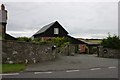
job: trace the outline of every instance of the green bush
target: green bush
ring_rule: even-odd
[[[18,37],[17,40],[20,41],[30,42],[31,40],[31,38],[25,37]]]
[[[50,41],[52,42],[58,47],[59,47],[69,44],[69,40],[67,38],[63,37],[58,37],[54,38]]]
[[[120,40],[119,36],[113,35],[115,36],[111,36],[109,33],[109,36],[105,39],[102,40],[101,45],[106,48],[119,49],[120,49]]]
[[[71,42],[71,40],[69,38],[65,37],[57,37],[47,40],[42,40],[41,38],[37,38],[33,39],[26,37],[18,37],[17,40],[20,41],[31,42],[40,44],[53,43],[58,47],[64,46],[70,44]]]
[[[34,39],[30,42],[37,43],[41,43],[41,39],[40,38],[36,38]]]

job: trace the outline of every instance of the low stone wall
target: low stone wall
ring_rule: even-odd
[[[54,60],[56,57],[56,50],[52,50],[52,46],[54,45],[50,44],[38,44],[25,42],[9,41],[2,41],[2,62],[5,63],[37,63],[50,60]]]
[[[120,50],[112,49],[100,47],[99,53],[99,57],[114,58],[120,58]]]

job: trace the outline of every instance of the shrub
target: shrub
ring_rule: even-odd
[[[109,36],[105,39],[102,40],[101,45],[106,48],[119,49],[120,49],[120,40],[119,36],[113,35],[115,36],[111,36],[109,33]]]
[[[67,38],[63,37],[55,37],[57,38],[53,38],[51,41],[58,47],[59,47],[69,44],[69,40]]]
[[[30,42],[31,40],[31,38],[25,37],[18,37],[17,40],[20,41]]]

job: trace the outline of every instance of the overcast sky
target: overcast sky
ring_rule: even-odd
[[[57,21],[70,33],[68,34],[74,37],[85,38],[103,38],[107,36],[108,34],[108,32],[112,34],[118,34],[118,3],[116,2],[93,2],[95,1],[89,2],[90,1],[86,2],[4,2],[7,10],[8,10],[8,16],[7,33],[8,33],[16,37],[25,36],[30,37],[45,25],[46,25],[52,22]]]

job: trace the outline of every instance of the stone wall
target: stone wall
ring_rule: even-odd
[[[120,50],[112,49],[100,47],[99,50],[99,57],[114,58],[120,58]]]
[[[2,62],[5,63],[37,63],[50,60],[54,60],[56,58],[56,54],[54,53],[56,53],[56,49],[52,50],[52,46],[54,45],[50,44],[38,44],[25,42],[9,41],[2,41]]]

